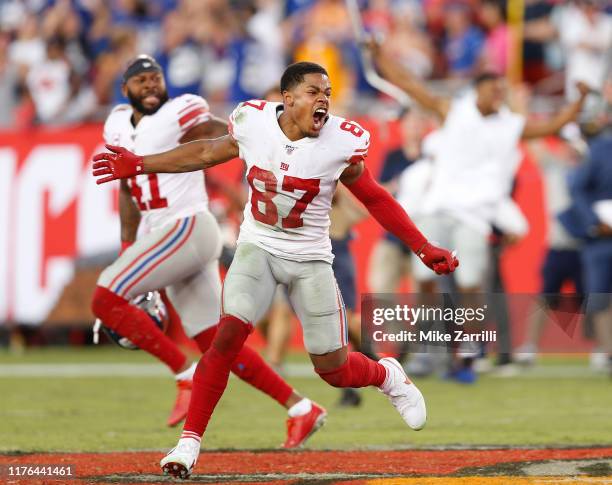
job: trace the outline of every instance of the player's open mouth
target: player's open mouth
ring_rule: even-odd
[[[327,115],[327,109],[322,107],[319,107],[314,111],[313,116],[313,124],[316,131],[320,130],[323,126],[325,122]]]

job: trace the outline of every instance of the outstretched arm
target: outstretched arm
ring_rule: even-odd
[[[239,147],[235,139],[230,134],[210,140],[198,140],[183,144],[171,150],[158,154],[143,156],[136,155],[125,148],[109,145],[105,145],[112,153],[101,153],[94,156],[93,173],[99,184],[118,179],[128,178],[136,175],[150,173],[176,173],[196,171],[208,168],[227,161],[239,156]]]
[[[552,118],[546,121],[528,120],[525,125],[521,137],[525,139],[541,137],[557,134],[566,124],[576,120],[581,111],[587,96],[590,92],[590,88],[584,83],[580,82],[576,84],[580,94],[579,99],[567,105],[558,113]]]
[[[454,271],[459,263],[456,257],[450,251],[432,245],[418,229],[404,210],[391,194],[375,181],[367,168],[360,162],[345,169],[340,179],[356,198],[361,201],[375,219],[387,230],[399,238],[419,256],[423,263],[438,274],[446,274]]]
[[[228,134],[228,123],[222,119],[211,115],[207,120],[195,126],[185,133],[179,141],[180,144],[182,144],[197,140],[218,138]]]
[[[396,59],[394,59],[381,48],[376,45],[372,45],[373,57],[381,73],[387,80],[396,85],[403,90],[420,105],[424,108],[433,112],[439,116],[442,121],[446,118],[450,105],[450,99],[435,95],[419,80],[404,68],[400,66]]]
[[[189,172],[209,168],[237,157],[239,154],[238,142],[230,135],[226,135],[221,137],[213,139],[202,139],[183,144],[172,150],[159,154],[145,156],[143,160],[144,173],[158,173],[162,172],[167,173]]]

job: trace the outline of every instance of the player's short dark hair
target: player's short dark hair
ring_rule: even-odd
[[[328,75],[328,74],[324,67],[318,64],[310,62],[298,62],[288,66],[281,77],[280,86],[281,93],[290,89],[304,81],[305,75],[313,73]]]
[[[479,74],[475,77],[473,82],[475,86],[477,86],[484,82],[497,80],[501,78],[502,77],[500,74],[493,71],[486,71]]]

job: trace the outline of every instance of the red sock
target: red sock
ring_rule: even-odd
[[[97,286],[92,300],[92,311],[97,318],[101,319],[104,324],[132,342],[141,349],[146,351],[155,356],[176,373],[183,367],[186,361],[186,357],[180,350],[173,341],[168,338],[155,324],[146,312],[131,304],[126,300],[104,287]]]
[[[287,401],[293,392],[293,388],[286,383],[264,360],[258,353],[248,346],[244,346],[239,353],[231,368],[231,372],[257,389],[270,396],[283,406]],[[202,352],[205,353],[208,349],[216,333],[217,327],[215,326],[204,331],[193,337]]]
[[[249,347],[245,346],[239,354],[231,369],[233,373],[257,389],[268,395],[277,401],[280,405],[284,406],[293,392],[293,388],[267,364],[261,356],[256,351]]]
[[[356,388],[370,386],[381,387],[386,377],[386,367],[358,352],[349,352],[347,359],[343,365],[335,369],[326,371],[315,370],[320,377],[334,387],[339,387],[343,388],[347,387]]]
[[[199,436],[203,435],[212,414],[227,385],[230,370],[253,327],[232,316],[227,315],[222,317],[217,327],[217,332],[210,347],[200,359],[193,378],[193,387],[189,409],[183,430],[193,432]]]

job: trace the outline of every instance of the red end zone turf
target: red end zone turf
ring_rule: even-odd
[[[378,485],[389,484],[496,484],[551,483],[585,483],[572,480],[571,476],[579,475],[596,477],[588,483],[608,483],[612,476],[612,448],[542,449],[440,450],[360,451],[247,452],[202,452],[193,478],[188,483],[231,483],[235,485],[246,483],[302,484],[321,479],[327,483],[374,484]],[[76,484],[105,483],[168,483],[173,481],[161,475],[157,464],[162,456],[161,452],[121,452],[123,453],[40,454],[0,455],[0,483],[56,484],[61,483]],[[76,479],[40,477],[25,479],[7,476],[10,465],[74,465]],[[534,463],[545,466],[536,468],[539,481],[525,477]],[[543,477],[566,475],[557,482]]]

